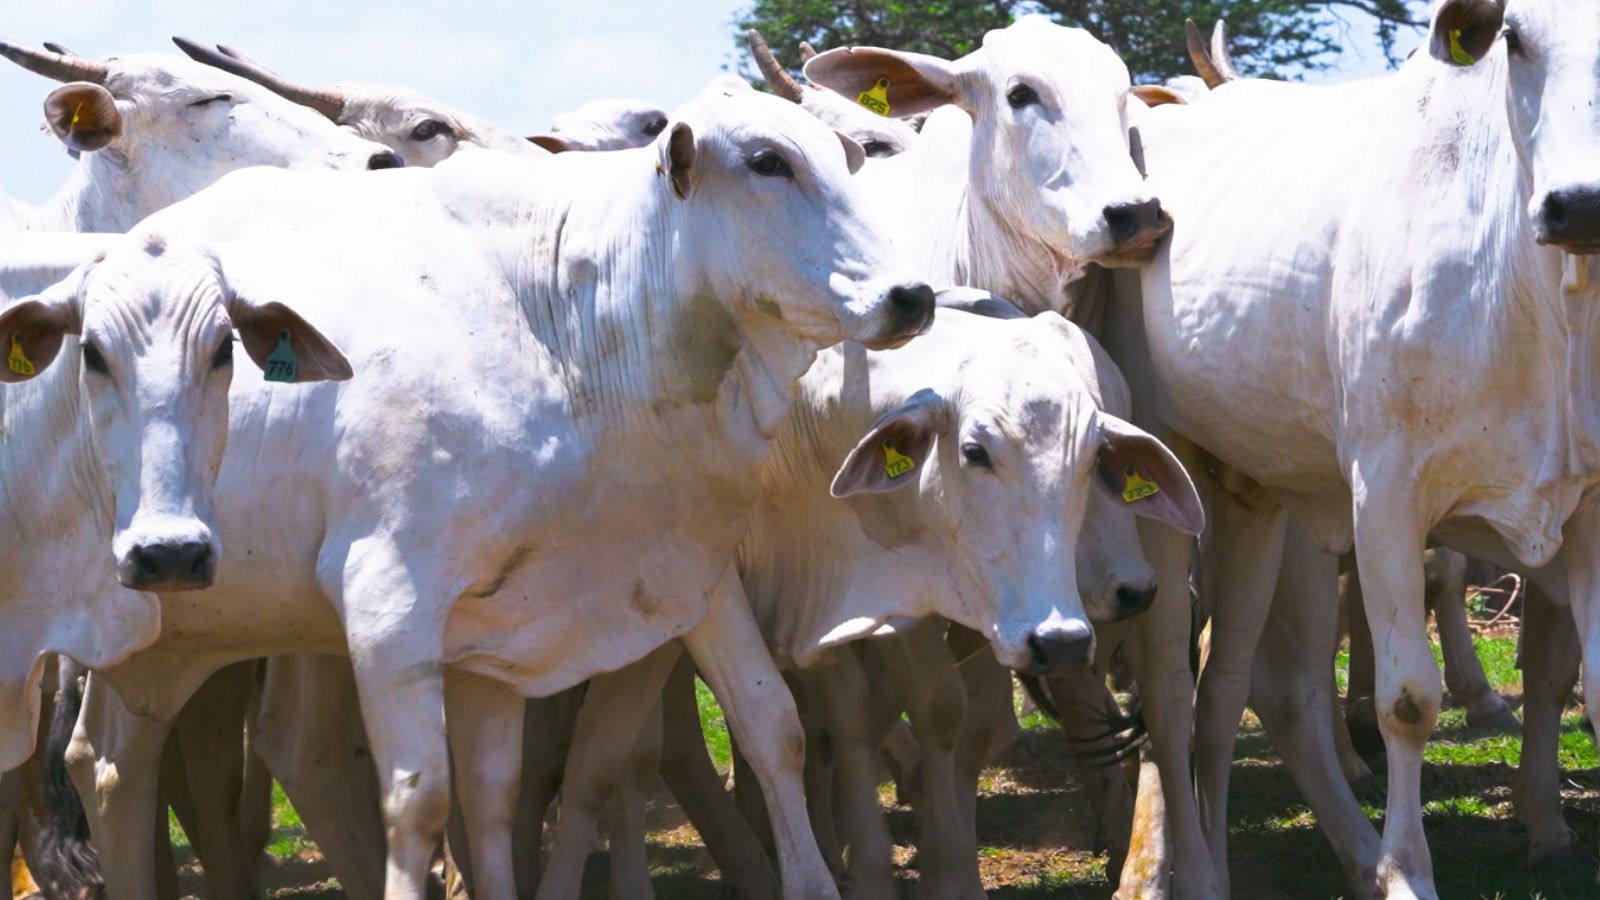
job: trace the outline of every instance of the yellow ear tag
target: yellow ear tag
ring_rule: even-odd
[[[75,131],[80,119],[82,105],[82,101],[75,105],[73,116],[69,128],[69,132]]]
[[[889,79],[885,77],[879,79],[873,87],[859,94],[856,99],[858,104],[883,116],[890,116],[890,106],[887,92],[890,84]]]
[[[1125,503],[1131,503],[1159,493],[1159,487],[1154,483],[1146,480],[1134,470],[1130,469],[1125,472],[1125,484],[1122,494]]]
[[[10,349],[7,362],[9,370],[17,375],[31,376],[35,374],[35,367],[26,355],[21,345],[19,335],[13,334],[10,341]]]
[[[892,479],[898,478],[912,471],[915,467],[914,460],[900,453],[886,442],[883,446],[885,461],[885,471],[887,476]]]
[[[1461,43],[1462,30],[1458,29],[1451,29],[1448,34],[1450,55],[1455,62],[1463,66],[1473,66],[1476,61],[1464,48]]]

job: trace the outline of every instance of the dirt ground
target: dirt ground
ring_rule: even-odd
[[[1470,735],[1460,711],[1447,708],[1429,752],[1423,787],[1428,834],[1441,897],[1495,900],[1598,898],[1594,865],[1568,873],[1531,873],[1525,862],[1525,834],[1511,813],[1510,786],[1519,750],[1516,737]],[[1103,856],[1093,854],[1082,789],[1053,729],[1035,716],[1007,763],[984,773],[979,809],[981,874],[993,900],[1106,900],[1111,897]],[[1252,900],[1321,900],[1349,895],[1342,870],[1260,728],[1248,717],[1241,734],[1232,783],[1230,864],[1236,897]],[[651,857],[657,897],[663,900],[721,900],[723,893],[712,862],[668,794],[661,789],[651,804]],[[1581,727],[1581,706],[1569,707],[1562,737],[1565,806],[1582,848],[1600,848],[1600,780],[1593,743]],[[271,898],[338,898],[338,886],[286,807],[281,810],[274,865],[263,877]],[[917,825],[909,808],[894,806],[891,789],[881,791],[895,836],[903,896],[914,897],[915,863],[911,846]],[[1520,681],[1514,666],[1514,637],[1483,639],[1479,645],[1492,681],[1519,709]],[[584,900],[606,897],[604,852],[591,858]],[[1359,784],[1358,795],[1381,828],[1382,784]],[[185,893],[203,898],[203,882],[192,861],[185,866]],[[706,723],[715,730],[719,717],[713,712]]]

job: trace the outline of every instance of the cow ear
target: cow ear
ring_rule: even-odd
[[[352,377],[352,367],[340,349],[289,307],[277,302],[259,304],[234,296],[228,304],[229,315],[250,357],[265,373],[268,381],[292,382],[343,381]]]
[[[1205,517],[1193,483],[1179,461],[1162,442],[1140,429],[1114,416],[1101,412],[1096,417],[1100,440],[1096,469],[1096,479],[1100,486],[1137,515],[1158,520],[1185,534],[1198,535],[1203,530]]]
[[[64,336],[81,332],[81,314],[77,296],[81,278],[80,272],[75,272],[72,276],[38,296],[15,303],[0,313],[0,352],[6,356],[5,366],[0,367],[0,383],[14,384],[30,380],[47,369],[59,353]]]
[[[72,151],[91,152],[104,148],[121,136],[123,129],[123,118],[112,95],[104,87],[86,82],[73,82],[62,86],[50,93],[45,100],[44,109],[48,124],[55,136]]]
[[[1187,101],[1183,97],[1167,87],[1158,85],[1137,85],[1132,90],[1132,94],[1151,108],[1166,105],[1186,105]]]
[[[680,122],[673,125],[666,141],[664,167],[668,174],[674,193],[681,199],[687,199],[692,190],[695,179],[695,165],[697,152],[696,139],[692,129],[687,123]]]
[[[1434,18],[1430,41],[1430,52],[1436,59],[1452,65],[1471,66],[1487,54],[1503,29],[1504,21],[1504,0],[1447,0],[1438,10]]]
[[[822,53],[805,64],[804,71],[809,81],[843,95],[870,110],[884,116],[903,117],[924,113],[945,105],[962,103],[955,64],[933,56],[874,48],[841,48]]]
[[[842,498],[861,493],[886,493],[919,481],[918,474],[930,455],[946,418],[946,407],[943,399],[924,389],[899,406],[883,415],[844,460],[833,480],[830,491],[833,497]]]
[[[554,134],[544,133],[526,137],[528,141],[553,154],[566,152],[575,149],[562,138]]]

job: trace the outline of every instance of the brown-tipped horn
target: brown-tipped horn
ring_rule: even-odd
[[[799,54],[802,66],[803,65],[819,54],[808,41],[801,41],[799,45]]]
[[[108,76],[109,69],[105,64],[50,50],[35,50],[0,41],[0,55],[28,70],[45,77],[62,82],[80,81],[103,85]]]
[[[1208,54],[1198,27],[1192,19],[1187,19],[1185,24],[1187,48],[1192,64],[1209,89],[1213,89],[1225,83],[1227,79],[1218,71]]]
[[[803,88],[777,61],[764,39],[756,29],[750,29],[747,34],[748,45],[752,55],[768,86],[774,94],[796,103],[802,102]]]
[[[242,56],[229,53],[175,35],[172,40],[183,52],[194,60],[255,82],[292,101],[315,110],[336,123],[340,123],[345,103],[342,93],[334,89],[316,88],[292,82]]]
[[[1227,31],[1225,19],[1219,19],[1214,29],[1211,46],[1211,59],[1219,74],[1227,81],[1236,81],[1241,77],[1231,58],[1228,48]]]

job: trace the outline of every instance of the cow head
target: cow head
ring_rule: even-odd
[[[822,53],[806,64],[805,73],[812,81],[894,116],[912,115],[948,105],[960,107],[972,117],[970,176],[972,194],[998,221],[1070,260],[1116,265],[1140,262],[1149,257],[1171,224],[1132,161],[1127,109],[1131,88],[1129,72],[1111,49],[1082,30],[1060,27],[1041,17],[1025,17],[1008,28],[987,33],[981,49],[953,62],[925,55],[872,48],[840,49]]]
[[[404,87],[373,84],[341,84],[331,87],[318,87],[290,81],[231,47],[207,45],[176,36],[172,41],[192,59],[250,80],[286,98],[323,114],[331,121],[365,139],[385,145],[411,166],[431,167],[448,158],[463,146],[476,146],[520,154],[540,154],[523,139],[470,114],[455,109]]]
[[[1032,319],[996,321],[940,311],[940,324],[911,347],[885,355],[873,371],[874,390],[903,392],[912,385],[937,380],[940,387],[916,389],[882,415],[840,466],[831,488],[834,496],[902,492],[914,510],[896,508],[923,533],[936,535],[956,576],[953,607],[936,612],[988,635],[998,660],[1015,670],[1039,674],[1084,668],[1093,661],[1093,620],[1111,621],[1140,610],[1153,595],[1154,578],[1141,556],[1129,513],[1156,518],[1192,535],[1200,530],[1204,517],[1188,474],[1161,442],[1100,407],[1086,376],[1094,354],[1082,332],[1053,313]],[[1097,535],[1087,561],[1093,572],[1079,572],[1084,532]],[[1085,511],[1091,507],[1098,518],[1086,526]],[[1080,593],[1086,573],[1093,596]],[[942,380],[930,371],[950,372]]]
[[[8,349],[0,382],[15,384],[38,378],[54,365],[64,370],[54,377],[77,381],[71,391],[113,500],[113,550],[118,580],[128,588],[164,592],[206,588],[213,582],[220,548],[213,523],[212,496],[228,430],[228,392],[233,370],[235,328],[249,356],[272,380],[301,382],[350,378],[350,366],[338,349],[293,311],[279,303],[258,304],[230,292],[211,256],[150,241],[141,246],[121,245],[99,262],[87,264],[43,294],[17,303],[0,313],[0,331]],[[69,335],[77,341],[62,352]]]
[[[1533,188],[1529,211],[1539,241],[1578,254],[1600,253],[1600,114],[1594,99],[1600,94],[1600,4],[1590,0],[1447,0],[1436,7],[1429,39],[1430,54],[1435,61],[1454,67],[1472,67],[1503,52],[1508,74],[1508,102],[1522,160],[1531,172]]]
[[[554,117],[549,132],[530,136],[529,141],[552,152],[618,150],[646,146],[664,131],[668,122],[668,114],[646,101],[619,99],[605,99],[590,102],[574,110]]]
[[[868,158],[887,158],[903,153],[915,143],[918,133],[908,121],[883,115],[831,91],[800,83],[789,74],[778,61],[758,31],[752,28],[747,34],[748,47],[771,93],[800,105],[828,126],[858,142]]]
[[[860,147],[791,103],[742,87],[715,87],[684,108],[653,146],[661,185],[679,206],[680,243],[675,251],[682,272],[743,313],[776,323],[825,346],[848,338],[872,347],[895,346],[925,331],[933,319],[933,291],[909,276],[893,253],[887,230],[864,201],[861,181],[854,176],[865,158]]]
[[[99,61],[46,50],[32,50],[0,42],[0,54],[29,70],[64,83],[49,94],[44,105],[48,127],[74,155],[91,154],[92,164],[107,172],[101,190],[122,214],[116,222],[97,222],[95,230],[123,230],[154,211],[193,194],[232,170],[254,165],[307,169],[378,169],[402,164],[393,152],[335,128],[314,113],[241,78],[180,58],[157,55],[132,55]]]

